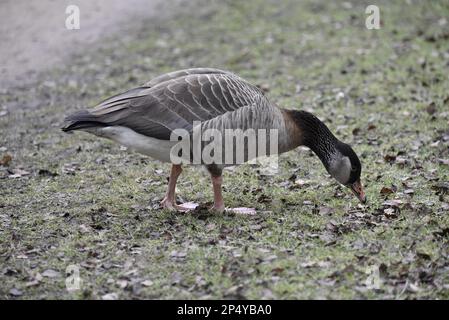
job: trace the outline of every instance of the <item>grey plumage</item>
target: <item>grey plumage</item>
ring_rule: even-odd
[[[84,129],[90,125],[95,126],[121,126],[129,128],[140,134],[150,137],[163,140],[169,140],[171,132],[176,129],[185,129],[190,132],[194,121],[201,121],[203,128],[228,129],[265,129],[276,128],[281,130],[280,135],[285,129],[281,111],[269,102],[260,90],[234,74],[223,70],[208,68],[195,68],[168,73],[155,78],[144,85],[130,90],[107,99],[91,110],[78,112],[66,118],[68,124],[62,129],[66,131]]]

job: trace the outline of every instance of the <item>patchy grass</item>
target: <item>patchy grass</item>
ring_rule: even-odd
[[[364,27],[366,2],[287,1],[201,1],[192,3],[169,19],[147,21],[130,41],[111,39],[100,47],[83,52],[72,65],[40,75],[32,84],[1,91],[0,158],[8,154],[13,158],[0,169],[0,294],[2,298],[97,299],[109,294],[119,298],[296,298],[449,299],[448,199],[449,179],[449,78],[448,4],[444,1],[418,2],[377,1],[381,11],[382,29],[370,31]],[[256,206],[260,214],[250,217],[210,214],[178,214],[155,209],[164,192],[169,166],[135,154],[128,154],[116,145],[83,133],[66,136],[59,129],[64,115],[142,83],[163,72],[195,66],[209,66],[232,70],[254,83],[267,86],[272,100],[285,107],[310,110],[322,118],[341,139],[351,144],[361,157],[369,203],[366,207],[358,205],[354,197],[328,177],[318,159],[307,150],[299,149],[281,156],[280,175],[260,176],[255,168],[246,165],[225,173],[224,197],[229,206]],[[201,170],[186,168],[180,181],[178,194],[185,200],[209,202],[212,197],[208,176]],[[65,272],[68,265],[78,265],[82,281],[81,290],[70,292],[65,289]],[[307,185],[294,184],[296,178],[308,181]]]

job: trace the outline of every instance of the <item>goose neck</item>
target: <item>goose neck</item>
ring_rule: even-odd
[[[339,154],[338,147],[339,140],[335,137],[326,125],[314,115],[305,111],[289,110],[289,114],[296,129],[296,130],[300,135],[300,139],[297,139],[297,144],[306,146],[312,150],[320,159],[326,168],[329,169],[329,167],[333,161]]]

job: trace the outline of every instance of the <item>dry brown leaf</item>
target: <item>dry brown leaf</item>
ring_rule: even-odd
[[[432,103],[431,103],[427,106],[426,110],[429,115],[431,115],[435,114],[437,110],[436,105],[433,101]]]
[[[4,166],[8,166],[10,163],[12,159],[12,156],[9,154],[5,154],[0,161],[0,165]]]
[[[394,189],[386,187],[382,187],[381,191],[380,189],[380,194],[387,195],[395,192],[392,190]]]

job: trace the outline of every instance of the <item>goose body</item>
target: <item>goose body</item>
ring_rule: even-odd
[[[258,141],[263,138],[267,155],[286,152],[300,145],[307,145],[318,155],[328,171],[341,183],[359,181],[360,171],[360,162],[350,147],[340,142],[321,121],[310,113],[279,108],[264,95],[261,90],[233,73],[213,68],[195,68],[172,72],[157,77],[140,87],[135,88],[107,99],[91,110],[84,110],[68,116],[63,131],[82,130],[117,142],[133,150],[164,162],[173,162],[172,149],[179,142],[173,139],[173,134],[180,130],[189,134],[191,141],[196,131],[220,133],[224,137],[231,129],[254,133]],[[219,195],[214,184],[215,180],[221,180],[221,171],[224,166],[237,164],[234,157],[232,162],[204,163],[211,173],[214,187],[215,207],[221,211],[224,207],[221,202],[221,182]],[[244,154],[243,162],[250,160],[255,155],[248,150],[254,146],[247,140],[243,139],[240,146],[234,141],[233,150],[242,146]],[[175,184],[181,170],[180,164],[175,164],[169,180]],[[166,197],[170,197],[168,207],[174,207],[174,187],[169,184],[169,190]],[[270,134],[272,130],[276,131],[276,149],[270,149],[267,144],[274,139]],[[194,152],[181,154],[184,160],[192,160]],[[222,142],[222,160],[228,151]],[[199,149],[204,149],[206,144],[202,143]]]
[[[295,146],[286,130],[286,123],[287,119],[279,108],[272,104],[259,89],[234,74],[217,69],[202,68],[177,71],[156,78],[141,87],[133,89],[105,100],[92,110],[85,110],[67,117],[69,125],[65,127],[66,131],[80,129],[115,141],[131,149],[165,162],[170,162],[170,150],[174,144],[170,138],[173,131],[177,129],[183,129],[191,133],[195,124],[200,125],[202,131],[209,129],[218,130],[223,136],[226,129],[239,129],[244,130],[253,129],[257,135],[260,129],[274,129],[278,130],[280,145],[280,152],[288,151]]]

